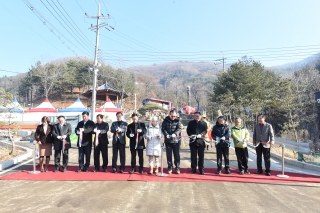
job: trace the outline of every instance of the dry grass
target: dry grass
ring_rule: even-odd
[[[21,154],[25,152],[24,151],[17,149],[15,149],[14,153],[11,155],[9,155],[10,150],[2,148],[1,146],[0,149],[0,162],[3,162],[8,160]]]

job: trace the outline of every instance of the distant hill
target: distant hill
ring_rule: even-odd
[[[282,65],[269,67],[270,69],[283,76],[287,76],[290,75],[297,70],[298,70],[306,66],[319,66],[320,62],[320,53],[317,53],[300,61],[291,63],[284,64]]]

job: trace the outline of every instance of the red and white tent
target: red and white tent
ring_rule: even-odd
[[[23,120],[26,121],[38,121],[40,122],[42,117],[45,116],[55,116],[57,115],[57,111],[52,105],[47,98],[40,104],[40,105],[34,108],[27,110],[24,111],[24,116]]]
[[[110,99],[109,99],[99,108],[98,108],[95,110],[96,114],[101,114],[108,117],[108,119],[113,120],[111,121],[116,121],[116,113],[118,112],[122,112],[122,110],[118,108],[112,103]]]

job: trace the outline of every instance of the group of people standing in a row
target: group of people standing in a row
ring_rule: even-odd
[[[117,121],[112,123],[110,130],[113,134],[112,141],[112,173],[118,172],[117,164],[118,152],[120,156],[120,165],[119,169],[120,173],[124,173],[126,154],[125,156],[126,138],[129,137],[129,146],[131,154],[131,173],[137,172],[136,156],[138,155],[139,159],[139,173],[143,174],[144,162],[143,149],[146,149],[146,154],[149,158],[149,174],[157,173],[160,166],[159,156],[161,155],[163,143],[165,147],[168,167],[168,172],[170,175],[175,167],[175,174],[180,174],[180,150],[179,141],[181,137],[182,125],[175,110],[171,110],[160,126],[157,117],[152,117],[151,121],[147,126],[142,122],[139,121],[137,113],[132,114],[132,123],[129,124],[122,120],[123,114],[120,112],[116,113]],[[83,120],[78,123],[75,132],[78,136],[77,146],[79,167],[78,172],[88,172],[90,163],[90,158],[93,145],[94,147],[94,168],[93,172],[99,172],[102,165],[102,171],[107,172],[108,158],[108,138],[109,124],[103,121],[103,115],[100,114],[96,116],[96,124],[89,119],[89,112],[83,112],[82,115]],[[59,116],[57,124],[51,126],[49,120],[46,116],[42,118],[42,124],[37,127],[35,134],[35,139],[39,145],[40,163],[40,167],[41,171],[48,171],[48,166],[53,146],[55,151],[54,156],[55,168],[54,172],[62,171],[67,172],[69,148],[71,147],[70,136],[72,132],[71,125],[65,122],[65,116]],[[229,159],[230,135],[233,140],[238,163],[238,168],[241,174],[251,174],[248,170],[248,156],[247,143],[249,140],[249,132],[242,124],[241,118],[235,118],[235,127],[229,128],[225,121],[224,117],[220,116],[211,131],[212,138],[215,142],[217,158],[217,173],[221,175],[222,167],[222,156],[224,157],[225,169],[226,174],[230,174]],[[191,158],[191,173],[196,173],[196,168],[198,167],[200,174],[204,174],[204,151],[207,144],[209,124],[205,119],[201,119],[201,113],[197,111],[194,115],[194,119],[189,122],[186,130],[187,134],[190,139],[189,143]],[[274,144],[274,137],[272,126],[265,122],[265,115],[258,115],[259,124],[255,125],[253,136],[253,143],[256,147],[257,159],[257,174],[262,174],[262,153],[264,156],[266,171],[266,175],[270,175],[270,144]],[[63,156],[63,166],[60,165],[61,153]],[[101,152],[103,161],[101,166],[100,159]],[[46,155],[46,162],[44,167],[44,158]],[[147,142],[145,146],[145,138]]]

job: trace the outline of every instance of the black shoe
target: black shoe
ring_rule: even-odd
[[[94,168],[93,172],[99,172],[99,170],[95,169]]]
[[[172,174],[172,168],[168,168],[168,174]]]
[[[112,171],[112,173],[116,173],[116,168],[113,168]]]
[[[120,170],[120,173],[124,173],[124,170]]]
[[[226,174],[230,174],[231,173],[229,169],[228,168],[225,172]]]
[[[105,168],[103,168],[103,172],[107,172],[107,169]]]
[[[221,174],[221,170],[218,170],[217,173],[219,176]]]
[[[204,175],[204,170],[200,170],[200,174],[203,175]]]
[[[59,168],[56,168],[54,171],[55,173],[58,172],[59,172]]]
[[[192,169],[190,173],[193,174],[197,173],[196,172],[196,170]]]
[[[254,173],[256,174],[262,174],[262,171],[259,170]]]
[[[142,174],[145,172],[142,170],[140,170],[139,173]]]
[[[271,176],[271,173],[270,172],[266,172],[266,176]]]
[[[247,170],[245,170],[244,172],[245,174],[249,174],[251,173]]]
[[[132,169],[130,172],[130,174],[134,174],[132,173],[136,172],[136,169]]]
[[[87,169],[85,169],[85,172],[89,172],[89,170]]]
[[[78,169],[77,172],[79,173],[83,171],[82,169]]]
[[[63,172],[66,172],[67,170],[67,168],[63,168]]]
[[[240,175],[243,175],[244,173],[244,171],[242,169],[240,172]]]
[[[180,174],[180,169],[177,168],[176,170],[176,174]]]

